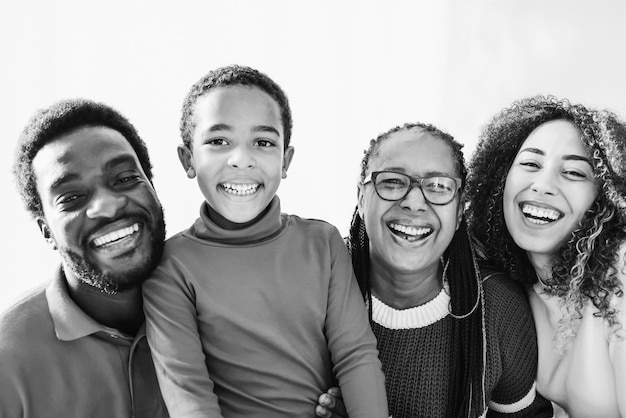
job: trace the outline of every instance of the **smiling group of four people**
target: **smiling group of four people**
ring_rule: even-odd
[[[416,122],[396,127],[373,139],[362,160],[357,205],[346,242],[331,224],[282,213],[276,192],[293,159],[291,112],[286,95],[272,79],[249,67],[231,66],[214,69],[192,86],[183,105],[179,159],[188,177],[196,180],[203,197],[199,217],[189,228],[165,240],[163,213],[152,183],[152,169],[146,146],[130,122],[109,106],[87,100],[64,100],[36,113],[19,139],[14,170],[19,192],[47,242],[61,255],[61,266],[50,280],[0,316],[0,416],[15,417],[197,417],[372,417],[529,416],[626,417],[626,304],[623,297],[626,206],[626,126],[616,115],[545,96],[518,101],[500,113],[486,126],[468,168],[459,143],[436,126]]]

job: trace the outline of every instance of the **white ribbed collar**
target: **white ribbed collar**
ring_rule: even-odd
[[[450,298],[448,294],[442,289],[436,297],[430,301],[422,305],[412,308],[400,310],[395,309],[387,305],[372,295],[372,317],[373,321],[382,326],[389,329],[403,329],[420,328],[428,326],[442,319],[449,314],[449,306]]]

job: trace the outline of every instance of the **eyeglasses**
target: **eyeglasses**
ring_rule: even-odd
[[[392,171],[378,171],[370,173],[364,180],[363,185],[372,182],[377,193],[380,198],[387,201],[397,201],[405,198],[413,188],[414,186],[418,186],[422,192],[425,200],[435,205],[445,205],[449,203],[453,200],[461,186],[461,179],[444,176],[436,176],[419,178],[410,176],[406,174]]]

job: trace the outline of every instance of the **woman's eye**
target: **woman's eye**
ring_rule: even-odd
[[[585,173],[579,171],[573,170],[567,170],[563,172],[566,176],[578,179],[584,179],[588,177]]]
[[[540,166],[537,162],[533,161],[522,161],[518,164],[521,166],[530,169],[539,169],[540,167]]]

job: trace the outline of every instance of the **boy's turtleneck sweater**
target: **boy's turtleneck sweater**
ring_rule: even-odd
[[[313,416],[317,397],[339,381],[350,416],[381,418],[388,415],[383,377],[376,351],[376,344],[343,241],[337,229],[324,222],[280,213],[280,202],[276,196],[258,221],[239,229],[225,229],[212,220],[207,204],[203,204],[199,219],[187,230],[174,236],[167,241],[163,260],[151,279],[144,284],[144,293],[148,335],[163,394],[172,416],[198,417],[203,416],[245,417],[256,416],[290,417]]]

